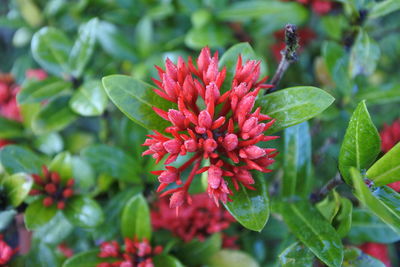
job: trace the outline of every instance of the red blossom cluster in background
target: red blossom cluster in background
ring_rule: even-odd
[[[389,255],[388,248],[386,244],[374,243],[370,242],[372,243],[365,243],[360,246],[360,249],[365,253],[381,261],[387,266],[385,267],[391,267],[391,263]]]
[[[206,193],[192,195],[192,205],[184,204],[179,211],[179,216],[176,216],[175,210],[170,208],[168,202],[165,198],[160,199],[152,206],[154,207],[151,212],[152,225],[155,230],[164,229],[171,231],[174,235],[187,242],[197,238],[198,240],[203,241],[212,234],[220,232],[228,228],[235,219],[230,214],[230,213],[221,207],[216,206]],[[226,240],[225,245],[231,247],[236,247],[234,242],[236,238],[227,236],[225,235],[223,240]]]
[[[233,80],[227,91],[221,90],[226,74],[225,66],[220,72],[218,66],[218,54],[211,55],[209,48],[203,48],[197,60],[197,68],[193,63],[191,57],[186,64],[181,57],[176,65],[167,58],[165,71],[157,66],[160,80],[152,79],[159,88],[154,90],[158,95],[169,101],[177,104],[177,109],[162,110],[155,107],[153,108],[157,114],[173,125],[165,130],[172,138],[157,131],[146,140],[144,145],[150,147],[142,155],[152,155],[157,163],[166,156],[165,165],[171,164],[180,156],[192,153],[191,158],[179,168],[168,166],[163,170],[152,172],[157,175],[160,183],[158,192],[164,190],[168,185],[175,183],[182,186],[163,192],[162,196],[172,194],[170,201],[170,206],[176,208],[191,200],[188,190],[195,175],[208,171],[208,183],[207,192],[218,206],[218,201],[226,202],[233,193],[228,187],[226,178],[229,178],[237,191],[240,184],[252,190],[255,182],[250,170],[269,172],[268,166],[274,162],[273,157],[277,154],[275,149],[257,147],[258,142],[273,140],[277,136],[267,136],[263,134],[274,122],[270,117],[261,113],[261,107],[256,108],[252,113],[257,95],[262,88],[269,88],[270,85],[263,84],[268,77],[259,80],[260,72],[260,61],[250,60],[244,63],[239,55]],[[181,174],[191,166],[193,166],[187,179],[183,185],[181,179]],[[209,166],[201,168],[202,159],[206,159],[210,162]]]
[[[68,181],[62,181],[58,173],[49,171],[46,166],[42,166],[42,171],[43,175],[41,176],[32,173],[32,177],[35,183],[29,194],[32,195],[39,195],[44,196],[43,205],[47,207],[53,205],[55,202],[58,209],[64,209],[66,202],[69,198],[73,196],[74,192],[73,188],[74,180],[73,178],[68,179]]]
[[[17,253],[18,249],[14,249],[3,240],[3,235],[0,234],[0,266],[7,266],[6,264],[10,261],[13,256],[13,255]]]
[[[115,261],[111,263],[105,262],[97,264],[97,267],[154,267],[152,259],[155,255],[160,254],[163,250],[161,246],[157,246],[153,249],[147,239],[143,239],[142,242],[135,238],[133,239],[125,238],[124,243],[124,249],[116,241],[104,242],[100,245],[100,252],[97,257],[109,259],[114,257]]]
[[[329,13],[333,7],[333,3],[334,4],[331,0],[293,0],[295,1],[302,4],[310,6],[314,12],[320,15],[323,15]],[[281,0],[284,1],[290,1],[288,0]]]

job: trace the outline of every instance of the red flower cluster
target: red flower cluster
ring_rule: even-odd
[[[21,117],[19,109],[17,103],[16,99],[16,95],[20,89],[14,82],[14,80],[11,74],[0,74],[0,116],[17,121],[21,121]]]
[[[157,67],[161,81],[153,79],[159,88],[154,90],[157,94],[171,102],[177,103],[178,109],[171,109],[165,111],[155,107],[153,108],[158,115],[173,124],[164,131],[173,136],[172,138],[157,132],[145,141],[144,145],[150,147],[142,155],[152,155],[158,163],[164,156],[168,155],[164,164],[169,164],[175,161],[179,155],[193,154],[189,160],[178,168],[168,165],[165,170],[156,171],[152,173],[159,175],[158,179],[161,183],[157,191],[163,190],[170,184],[182,185],[181,175],[184,170],[193,165],[187,180],[181,187],[168,190],[161,195],[172,194],[170,201],[170,207],[177,208],[186,202],[191,203],[188,189],[195,175],[208,170],[208,193],[214,200],[217,205],[219,200],[223,202],[228,201],[228,195],[232,194],[224,177],[229,177],[237,191],[240,184],[253,190],[254,181],[250,170],[269,172],[268,166],[274,162],[273,158],[276,154],[276,149],[262,148],[256,145],[262,141],[268,141],[278,137],[272,136],[266,136],[262,134],[275,122],[268,116],[260,113],[261,107],[257,108],[252,112],[258,92],[263,88],[267,88],[271,86],[262,84],[268,77],[258,81],[260,74],[260,62],[249,60],[243,66],[241,57],[239,56],[234,77],[230,89],[224,93],[221,88],[226,76],[226,67],[219,71],[218,66],[218,53],[211,56],[209,48],[203,48],[197,60],[197,68],[190,57],[187,64],[179,57],[177,65],[166,59],[166,70]],[[202,158],[210,160],[209,166],[200,169]],[[271,120],[265,124],[261,121]]]
[[[333,7],[333,2],[330,0],[294,0],[302,4],[311,6],[312,10],[316,13],[320,15],[322,15],[326,14],[331,11],[331,10]],[[285,1],[289,1],[287,0],[282,0]]]
[[[391,267],[391,262],[389,256],[388,248],[387,245],[383,244],[375,243],[365,243],[359,247],[365,253],[383,262],[386,266],[387,267]]]
[[[18,249],[14,249],[6,243],[3,239],[3,235],[0,234],[0,266],[6,266],[7,262],[8,264],[9,262],[13,256],[13,255],[17,253]]]
[[[125,246],[124,250],[121,249],[119,244],[116,241],[104,242],[100,245],[100,252],[97,257],[104,258],[115,258],[116,262],[110,263],[106,262],[98,264],[97,267],[153,267],[154,265],[152,259],[152,257],[162,252],[162,247],[157,245],[154,249],[145,238],[140,243],[136,238],[132,240],[128,238],[125,238]]]
[[[32,195],[42,195],[46,197],[43,200],[43,205],[48,207],[56,203],[58,209],[64,209],[67,199],[73,196],[74,192],[73,188],[74,180],[72,177],[67,182],[63,183],[60,178],[59,174],[56,172],[50,172],[46,166],[42,166],[43,177],[36,174],[32,174],[35,183],[29,194]]]
[[[275,36],[276,42],[271,47],[274,56],[277,61],[280,61],[282,56],[281,51],[285,49],[285,42],[284,44],[285,36],[285,30],[279,30],[274,33],[274,38]],[[301,53],[301,50],[311,42],[316,36],[315,32],[312,29],[308,28],[302,28],[304,29],[299,29],[298,28],[297,33],[299,37],[299,43],[300,47],[299,50]]]
[[[384,153],[388,152],[391,148],[393,148],[399,141],[400,143],[400,119],[395,121],[390,125],[385,124],[383,129],[380,133],[381,139],[382,141],[381,148]],[[400,180],[399,182],[395,182],[388,185],[389,186],[398,192],[400,192]]]
[[[153,228],[157,230],[160,229],[165,229],[171,231],[176,236],[187,242],[196,238],[201,241],[213,234],[221,231],[229,227],[235,220],[226,210],[216,206],[210,198],[204,193],[202,194],[197,194],[192,196],[192,205],[183,205],[179,212],[180,217],[176,217],[175,210],[170,208],[167,201],[164,198],[155,203],[154,208],[151,213]]]

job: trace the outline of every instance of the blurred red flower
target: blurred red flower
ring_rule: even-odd
[[[383,262],[386,266],[387,267],[391,267],[391,264],[389,256],[388,249],[387,245],[378,243],[365,243],[359,247],[365,253]]]
[[[316,13],[320,15],[324,15],[330,12],[333,7],[333,3],[334,4],[331,0],[293,0],[305,5],[311,6],[312,10]],[[288,0],[281,0],[284,1],[290,1]]]
[[[19,249],[14,249],[6,243],[3,239],[3,235],[0,234],[0,266],[6,266],[7,262],[8,264],[15,253],[16,254],[18,250]]]

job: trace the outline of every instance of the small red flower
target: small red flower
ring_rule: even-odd
[[[9,263],[14,254],[18,253],[18,249],[14,249],[6,243],[3,239],[3,235],[0,234],[0,266],[4,266],[8,263]]]
[[[68,199],[73,196],[74,192],[73,188],[74,180],[75,179],[71,178],[65,182],[61,181],[59,174],[56,172],[50,172],[46,166],[42,166],[42,176],[35,174],[31,174],[34,181],[34,186],[31,190],[29,194],[32,195],[40,195],[44,196],[43,203],[44,206],[48,207],[55,204],[58,209],[64,209]]]
[[[192,166],[190,173],[183,185],[166,191],[162,195],[171,195],[170,206],[177,208],[190,200],[188,190],[192,181],[197,174],[208,171],[208,185],[207,192],[217,205],[219,201],[226,202],[233,193],[227,186],[227,179],[231,180],[237,191],[240,183],[253,190],[250,185],[254,183],[250,170],[269,172],[268,166],[274,162],[273,157],[277,154],[275,149],[268,149],[257,146],[259,142],[273,140],[277,136],[266,136],[262,134],[275,122],[270,117],[261,113],[261,107],[254,108],[255,100],[259,91],[272,86],[263,84],[268,77],[259,80],[260,72],[260,62],[251,59],[243,64],[241,56],[239,56],[234,77],[230,89],[224,92],[221,88],[225,80],[226,72],[225,66],[220,72],[218,65],[218,54],[211,55],[209,48],[203,48],[197,60],[197,68],[190,57],[187,64],[181,57],[176,65],[167,58],[164,70],[157,66],[160,80],[152,79],[159,88],[154,90],[157,94],[167,100],[177,104],[177,109],[170,109],[166,111],[153,107],[154,111],[162,118],[171,122],[171,126],[165,130],[170,136],[154,131],[154,135],[149,135],[143,145],[149,147],[142,155],[151,155],[158,162],[166,157],[165,165],[171,164],[180,156],[192,153],[190,159],[178,168],[168,166],[163,170],[153,172],[161,183],[157,191],[162,191],[169,185],[174,183],[181,185],[182,172]],[[209,166],[201,168],[202,158],[209,160]]]
[[[311,6],[312,10],[316,13],[320,15],[324,15],[328,13],[332,10],[333,6],[334,3],[330,0],[294,0],[304,5],[308,5]],[[287,0],[281,0],[284,1],[289,1]]]
[[[149,242],[145,239],[139,242],[137,238],[132,239],[125,238],[124,243],[124,250],[116,241],[104,242],[100,245],[100,252],[98,255],[99,258],[114,258],[116,262],[108,263],[106,262],[97,264],[97,267],[155,267],[151,258],[162,252],[162,246],[157,246],[154,248],[152,248]]]
[[[219,232],[228,228],[235,219],[225,209],[216,206],[206,193],[193,195],[191,198],[193,200],[191,205],[186,204],[182,206],[179,211],[179,217],[177,217],[174,209],[169,207],[167,199],[161,199],[155,203],[151,213],[153,228],[157,230],[160,229],[165,229],[171,231],[176,236],[186,242],[196,239],[203,241],[212,234]],[[234,245],[234,240],[229,239],[226,244]]]
[[[73,250],[64,243],[62,243],[57,246],[59,247],[57,247],[60,252],[67,258],[69,258],[73,256],[74,254]]]
[[[26,71],[26,78],[30,79],[43,80],[47,78],[48,76],[46,72],[44,70],[40,69],[30,69]]]
[[[16,100],[16,96],[20,88],[15,84],[12,76],[8,74],[0,74],[0,116],[7,118],[12,120],[21,121],[21,117],[18,105]]]
[[[365,253],[383,262],[386,266],[387,267],[391,267],[391,262],[389,256],[388,248],[387,245],[378,243],[365,243],[359,247]]]
[[[380,134],[382,142],[381,145],[381,150],[385,153],[389,151],[392,148],[399,142],[400,142],[400,119],[399,119],[395,121],[390,125],[385,124],[383,130],[381,130]],[[395,191],[400,192],[400,180],[399,182],[395,182],[390,184],[387,185],[395,190]]]

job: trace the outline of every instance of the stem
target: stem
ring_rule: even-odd
[[[285,73],[291,64],[297,60],[297,56],[296,51],[299,46],[298,41],[299,39],[297,35],[297,27],[292,24],[287,24],[285,27],[285,45],[286,43],[285,49],[281,51],[282,57],[277,69],[270,83],[273,87],[265,91],[265,94],[268,94],[278,90],[277,86]]]
[[[344,181],[342,178],[342,177],[339,172],[338,172],[335,177],[330,180],[320,189],[311,195],[311,201],[314,203],[318,202],[325,198],[329,193],[332,190],[338,186],[344,183]]]
[[[196,160],[198,161],[194,164],[193,168],[190,173],[188,178],[185,183],[183,187],[185,191],[186,190],[187,191],[189,187],[193,180],[194,176],[195,176],[198,169],[199,169],[201,162],[201,158],[200,160]]]

